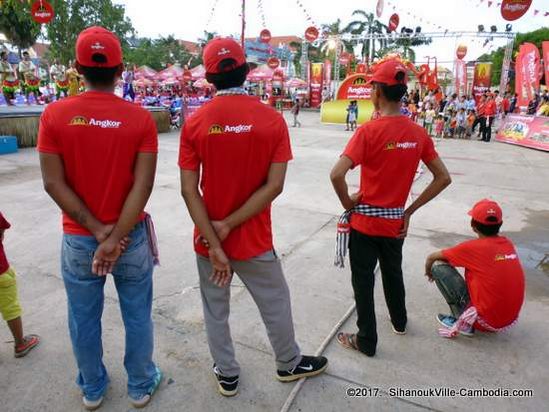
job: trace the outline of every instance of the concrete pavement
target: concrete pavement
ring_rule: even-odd
[[[344,349],[332,340],[325,351],[331,363],[325,376],[306,380],[291,407],[290,411],[391,410],[403,411],[430,410],[542,411],[548,406],[549,322],[546,317],[549,301],[549,274],[536,266],[549,251],[549,156],[545,153],[498,143],[446,140],[437,145],[455,180],[448,190],[414,216],[405,249],[404,262],[410,333],[398,337],[391,332],[380,284],[376,289],[379,338],[378,354],[372,359]],[[154,312],[157,362],[167,377],[147,411],[280,410],[296,384],[281,384],[274,379],[274,364],[265,330],[252,299],[239,281],[233,283],[231,327],[242,369],[240,395],[227,400],[216,393],[202,317],[198,282],[191,242],[192,224],[179,194],[179,173],[177,168],[178,134],[160,135],[159,165],[155,188],[148,209],[155,219],[159,237],[162,265],[155,273]],[[8,327],[0,327],[0,392],[5,411],[82,411],[80,396],[74,384],[75,370],[66,324],[66,300],[59,269],[60,218],[56,207],[42,190],[37,155],[31,148],[0,158],[1,210],[12,224],[4,243],[9,259],[18,272],[26,333],[40,333],[44,344],[24,359],[14,359]],[[351,134],[338,126],[318,124],[318,113],[302,113],[303,128],[291,130],[295,160],[291,164],[284,193],[275,203],[273,213],[277,251],[281,255],[292,296],[296,333],[304,353],[314,353],[353,303],[349,269],[339,270],[332,266],[336,219],[341,211],[329,182],[328,173]],[[448,311],[435,286],[427,283],[423,275],[423,259],[432,249],[446,247],[471,237],[466,212],[473,202],[488,195],[501,202],[505,215],[504,233],[515,241],[527,273],[527,297],[518,326],[507,332],[446,341],[436,335],[435,313]],[[103,326],[105,361],[112,379],[102,411],[130,411],[125,389],[126,379],[123,363],[124,336],[116,292],[108,281]],[[392,387],[403,389],[445,387],[534,389],[534,397],[510,399],[390,396]],[[347,388],[368,387],[379,396],[363,398],[349,398]],[[412,195],[417,195],[430,179],[426,174],[415,183]],[[354,331],[354,313],[341,330]],[[358,187],[358,173],[353,173],[353,186]]]

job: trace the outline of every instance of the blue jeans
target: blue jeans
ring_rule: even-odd
[[[73,350],[79,371],[76,382],[88,400],[97,400],[105,393],[109,380],[103,361],[101,318],[104,304],[104,287],[107,276],[97,276],[91,272],[93,256],[98,244],[93,236],[63,235],[61,262],[62,273],[68,300],[68,321]],[[117,291],[126,334],[126,343],[124,363],[128,376],[128,392],[131,397],[137,399],[148,392],[153,385],[155,374],[155,365],[152,360],[153,350],[153,326],[151,314],[153,285],[152,281],[153,267],[153,260],[149,245],[144,222],[138,224],[130,234],[131,242],[116,264],[112,274]]]

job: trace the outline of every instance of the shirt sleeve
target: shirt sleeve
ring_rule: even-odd
[[[10,223],[6,220],[1,212],[0,213],[0,230],[3,230],[8,229],[11,227]]]
[[[138,152],[145,153],[158,153],[158,136],[156,126],[151,114],[147,112],[145,121],[143,129],[144,134],[141,143],[139,147]]]
[[[463,267],[468,268],[471,264],[470,259],[472,255],[473,250],[470,240],[457,245],[451,248],[446,249],[442,251],[442,254],[447,261],[454,267]]]
[[[180,139],[180,144],[179,159],[178,163],[180,168],[187,170],[198,171],[201,163],[192,138],[192,135],[189,129],[188,123],[185,123],[182,129]]]
[[[37,145],[37,149],[39,152],[46,153],[57,154],[61,153],[61,146],[51,124],[49,111],[46,109],[42,114],[40,118],[39,129],[38,134]]]
[[[352,160],[353,164],[353,168],[363,163],[365,152],[365,146],[366,142],[364,136],[364,128],[359,128],[354,134],[348,143],[342,155],[346,156]]]
[[[293,159],[290,140],[288,129],[286,123],[283,119],[280,119],[279,126],[278,138],[277,143],[272,156],[271,163],[285,163]]]
[[[434,146],[433,140],[426,134],[425,135],[425,144],[423,145],[423,149],[421,155],[421,159],[423,163],[428,164],[434,160],[439,157],[439,156]]]

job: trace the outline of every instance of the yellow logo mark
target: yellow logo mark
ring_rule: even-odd
[[[216,124],[213,124],[209,129],[208,135],[209,134],[221,134],[223,133],[223,129],[220,125]]]
[[[73,117],[69,124],[69,125],[74,126],[88,126],[89,124],[89,123],[86,117],[82,116],[77,116]]]
[[[506,260],[506,259],[505,255],[504,255],[499,254],[495,256],[495,261],[501,261]]]
[[[359,77],[361,78],[358,78],[353,81],[353,85],[363,85],[367,83],[365,82],[367,82],[365,78]]]
[[[388,144],[386,145],[385,150],[394,150],[396,147],[396,143],[392,142],[388,142],[390,143],[386,143]]]

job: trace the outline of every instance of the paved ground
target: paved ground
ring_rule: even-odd
[[[443,195],[414,216],[404,260],[410,322],[408,336],[394,336],[390,330],[380,284],[376,290],[379,336],[378,355],[373,359],[342,349],[332,339],[325,352],[331,363],[325,376],[305,381],[290,410],[295,411],[330,411],[351,410],[414,411],[419,410],[542,411],[549,405],[548,342],[549,273],[535,268],[549,250],[549,154],[502,144],[444,140],[438,147],[453,175],[454,183]],[[240,395],[230,400],[217,395],[210,371],[211,361],[206,342],[191,242],[192,224],[180,197],[177,165],[178,135],[172,134],[160,136],[160,159],[156,185],[149,208],[157,222],[163,263],[156,273],[154,312],[156,331],[156,359],[168,377],[148,411],[280,410],[296,384],[281,384],[274,379],[274,365],[266,334],[252,300],[240,283],[233,284],[232,329],[242,370]],[[14,360],[8,329],[0,326],[0,389],[3,411],[81,411],[79,394],[74,384],[75,368],[67,333],[65,295],[59,272],[60,220],[55,206],[42,191],[36,152],[28,149],[0,158],[1,209],[13,224],[5,239],[6,252],[18,273],[26,332],[41,334],[44,344],[25,359]],[[328,172],[350,135],[337,126],[321,126],[316,113],[303,113],[303,129],[291,129],[295,158],[290,168],[285,191],[274,207],[276,243],[292,293],[297,338],[305,353],[314,353],[353,303],[349,271],[332,268],[335,221],[340,210],[328,180]],[[516,242],[527,273],[527,300],[518,326],[497,336],[481,335],[449,341],[437,337],[435,313],[447,310],[435,286],[427,283],[422,272],[424,258],[432,249],[449,246],[471,236],[466,211],[475,200],[489,195],[501,202],[505,212],[505,233]],[[125,390],[125,373],[123,369],[123,330],[115,291],[109,281],[103,325],[105,358],[112,381],[103,410],[129,411]],[[389,397],[391,387],[412,388],[509,388],[534,389],[533,399],[436,398]],[[348,387],[379,389],[379,396],[372,398],[350,398],[345,395]],[[427,184],[429,176],[424,176],[413,186],[415,195]],[[355,314],[344,325],[343,330],[354,330]]]

